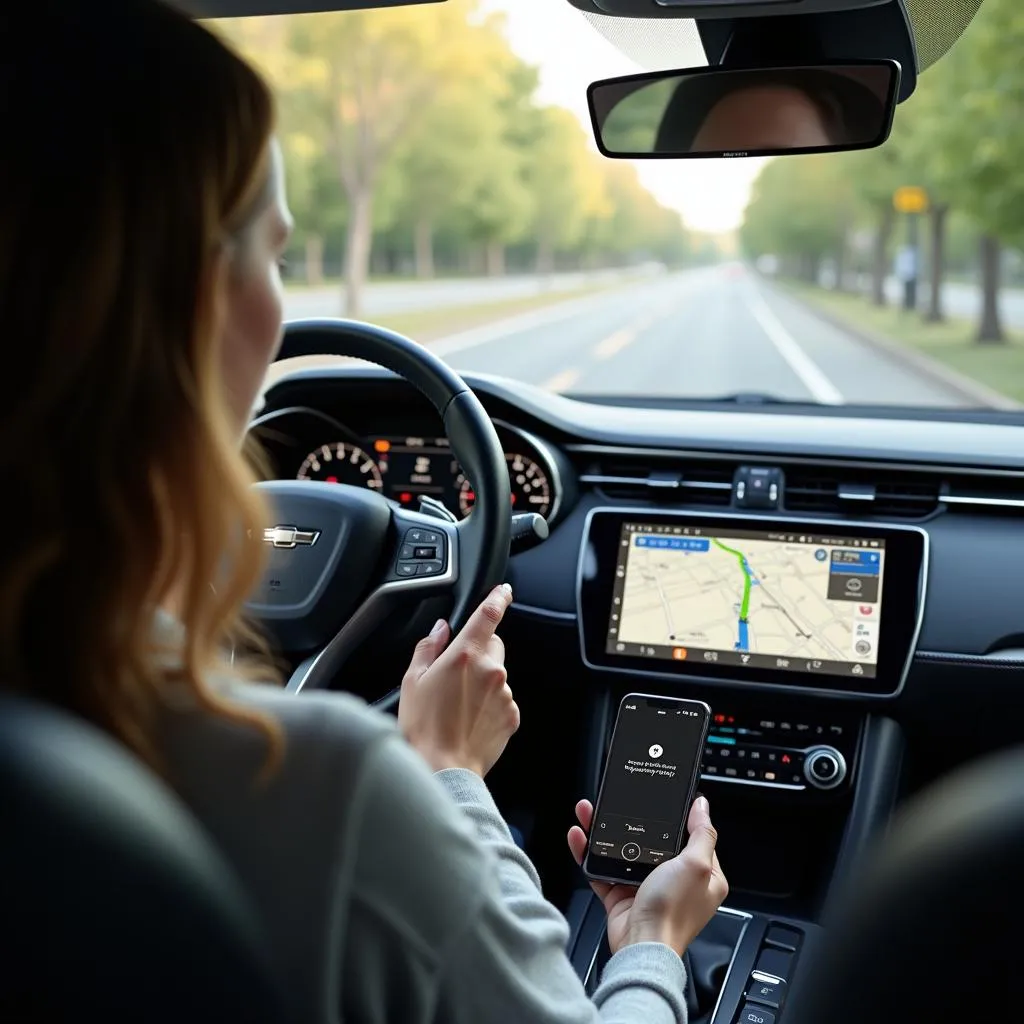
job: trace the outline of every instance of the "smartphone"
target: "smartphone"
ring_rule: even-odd
[[[701,758],[709,728],[712,709],[704,702],[631,693],[621,701],[612,736],[601,785],[593,816],[583,870],[590,879],[639,885],[658,864],[678,854],[685,844],[687,819],[697,788]]]

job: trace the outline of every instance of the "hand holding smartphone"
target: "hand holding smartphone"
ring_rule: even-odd
[[[590,879],[639,886],[657,865],[679,854],[686,838],[686,823],[698,784],[700,763],[710,723],[711,709],[703,702],[632,693],[627,695],[620,704],[598,797],[591,824],[583,870]]]

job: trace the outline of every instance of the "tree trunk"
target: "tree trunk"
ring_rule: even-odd
[[[361,312],[362,296],[366,280],[372,248],[373,234],[372,228],[373,188],[365,185],[350,199],[349,220],[347,228],[345,255],[344,310],[347,317],[358,317]]]
[[[433,246],[433,224],[429,217],[423,216],[418,218],[415,227],[415,256],[416,276],[420,279],[429,279],[434,277],[435,272]]]
[[[323,239],[319,236],[310,236],[306,238],[305,249],[305,275],[307,284],[314,286],[322,284],[323,280],[323,254],[324,248]]]
[[[886,207],[882,212],[874,240],[872,266],[872,303],[877,306],[883,306],[887,304],[885,285],[889,270],[888,250],[894,222],[892,209]]]
[[[942,297],[945,269],[945,241],[948,206],[935,204],[930,213],[930,230],[929,304],[924,319],[928,322],[937,323],[945,320],[942,304]]]
[[[834,287],[836,291],[843,292],[847,290],[847,258],[845,234],[843,238],[838,244],[835,257],[835,276]]]
[[[554,268],[554,255],[552,247],[545,239],[538,240],[536,256],[536,264],[535,268],[538,275],[548,275],[552,273]]]
[[[976,339],[979,344],[998,344],[1006,342],[1000,319],[999,303],[1001,260],[1001,250],[999,240],[989,235],[983,235],[980,240],[979,249],[981,272],[982,302],[982,312]]]
[[[485,259],[486,273],[492,277],[505,275],[505,247],[501,242],[493,241],[487,245],[485,253]]]

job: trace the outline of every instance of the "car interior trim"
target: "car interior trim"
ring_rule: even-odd
[[[577,615],[572,612],[564,612],[520,603],[513,601],[510,610],[530,617],[539,618],[568,625],[575,625],[577,621]]]
[[[665,459],[719,460],[725,455],[732,455],[738,460],[769,463],[781,461],[788,463],[823,467],[918,472],[925,471],[936,474],[947,473],[966,476],[999,477],[1024,481],[1024,471],[1017,469],[1004,469],[976,466],[901,460],[896,461],[823,455],[778,454],[734,450],[727,452],[707,449],[612,445],[570,442],[563,445],[565,451],[569,453],[598,456],[654,458]],[[972,504],[991,503],[987,497],[962,496],[951,494],[943,497],[951,503]],[[601,482],[633,483],[642,478],[625,477],[621,478],[607,478]],[[587,482],[586,477],[581,475],[581,482]],[[1024,506],[1024,499],[1017,504]]]

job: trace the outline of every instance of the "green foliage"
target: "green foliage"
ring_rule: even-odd
[[[808,158],[779,158],[768,163],[755,183],[742,232],[744,247],[751,256],[763,253],[816,255],[834,242],[836,203],[844,204],[844,215],[838,219],[848,232],[867,227],[878,231],[886,218],[891,225],[893,192],[901,185],[920,185],[928,191],[932,205],[950,206],[951,256],[961,263],[969,224],[1011,247],[1024,244],[1024,132],[1020,129],[1024,104],[1024,6],[1017,0],[987,0],[964,35],[945,58],[921,76],[915,94],[897,109],[892,137],[879,149]],[[833,168],[831,189],[818,188],[808,175],[809,162],[821,160]]]
[[[689,249],[680,216],[660,206],[640,185],[632,168],[599,157],[579,121],[570,112],[537,103],[538,72],[511,52],[500,16],[482,17],[476,0],[449,0],[443,6],[236,20],[212,24],[260,68],[273,86],[279,107],[279,134],[285,154],[290,203],[296,223],[296,250],[311,238],[325,241],[329,257],[363,261],[349,287],[358,290],[376,244],[407,262],[429,255],[443,263],[483,266],[473,253],[510,250],[525,264],[602,265],[633,258],[685,259]],[[372,210],[367,223],[354,213],[360,202]]]
[[[920,132],[928,141],[928,165],[930,173],[954,206],[969,215],[983,230],[1009,245],[1024,244],[1024,133],[1021,129],[1024,101],[1024,8],[1018,0],[987,0],[964,35],[939,66],[933,102],[925,109]]]
[[[840,248],[847,232],[849,218],[856,201],[856,180],[829,153],[769,161],[754,183],[751,200],[741,231],[741,241],[746,252],[754,256],[769,253],[784,257],[806,258],[817,261]]]
[[[654,151],[657,134],[665,110],[678,84],[679,78],[667,78],[641,87],[618,102],[609,113],[602,126],[602,138],[607,150],[616,153],[648,153]]]

